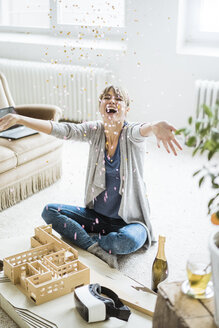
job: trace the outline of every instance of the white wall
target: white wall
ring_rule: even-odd
[[[56,59],[60,62],[65,63],[69,63],[70,58],[72,64],[87,65],[110,68],[114,72],[117,77],[118,83],[126,87],[130,95],[133,100],[131,104],[132,109],[129,114],[129,120],[147,121],[165,119],[180,127],[186,123],[186,119],[192,114],[194,114],[194,83],[196,79],[208,79],[219,80],[219,58],[199,56],[193,56],[176,54],[177,17],[178,15],[178,1],[174,0],[127,0],[127,35],[128,37],[126,54],[122,51],[99,49],[90,50],[90,47],[70,51],[70,47],[59,47],[55,45],[30,45],[32,44],[21,45],[18,41],[14,43],[3,42],[0,35],[0,57],[42,61],[50,62],[52,59]],[[31,40],[31,35],[25,36]],[[67,48],[67,53],[63,52]],[[79,56],[83,53],[83,57]]]
[[[152,120],[165,119],[170,121],[178,126],[182,126],[189,115],[194,112],[194,83],[196,79],[208,79],[219,80],[219,58],[183,55],[176,54],[177,19],[178,15],[178,1],[174,0],[162,1],[164,0],[141,0],[139,1],[129,1],[130,9],[128,19],[129,19],[128,30],[129,36],[128,55],[122,65],[121,78],[127,85],[134,100],[133,107],[133,111],[138,112],[136,118],[143,120]],[[138,19],[140,23],[134,23],[134,18]],[[140,68],[135,64],[139,61],[141,63]],[[138,31],[141,35],[137,36]]]

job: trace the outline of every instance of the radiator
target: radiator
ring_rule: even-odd
[[[79,122],[87,120],[95,120],[98,116],[98,100],[100,92],[107,86],[112,76],[111,72],[101,68],[96,68],[59,64],[55,64],[35,62],[4,59],[0,59],[0,71],[4,73],[7,79],[11,93],[16,105],[25,104],[53,104],[59,106],[63,112],[62,118],[68,120]]]
[[[203,104],[207,105],[209,107],[214,107],[217,100],[218,102],[219,100],[219,81],[198,80],[197,80],[196,82],[195,91],[195,98],[196,114],[198,118],[200,110],[200,109]]]

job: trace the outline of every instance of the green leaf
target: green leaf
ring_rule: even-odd
[[[192,123],[193,118],[190,116],[188,120],[189,125],[193,124]]]
[[[208,203],[208,207],[209,209],[212,204],[215,198],[214,198],[210,199],[210,201]]]
[[[202,170],[202,169],[199,170],[193,173],[193,177],[200,173]]]
[[[195,148],[195,149],[192,154],[192,156],[196,156],[195,155],[199,149],[199,147]]]
[[[199,131],[199,127],[200,129],[201,122],[196,122],[195,125],[195,130],[197,134]]]
[[[199,187],[201,187],[201,186],[204,181],[205,177],[203,176],[199,181]]]
[[[199,133],[202,139],[204,137],[208,134],[208,128],[205,128],[201,129]]]
[[[213,156],[215,152],[214,151],[210,151],[208,154],[208,160],[212,160],[211,159]]]
[[[207,106],[208,105],[203,104],[204,113],[210,118],[213,116],[211,109]]]
[[[181,132],[185,133],[183,132],[187,129],[183,128],[175,131],[175,135],[177,135],[181,134]]]
[[[190,136],[192,137],[189,137],[186,143],[186,144],[188,147],[192,147],[196,146],[196,141],[197,141],[195,136]]]

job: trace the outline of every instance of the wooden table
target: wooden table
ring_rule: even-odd
[[[153,319],[153,328],[209,328],[216,328],[214,321],[214,299],[212,298],[203,300],[199,300],[191,298],[185,295],[181,291],[181,286],[182,282],[173,282],[169,283],[162,283],[159,288],[158,296]]]

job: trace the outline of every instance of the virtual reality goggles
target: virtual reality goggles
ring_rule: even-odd
[[[124,321],[128,321],[129,317],[131,313],[130,309],[122,303],[117,294],[111,290],[96,283],[97,284],[91,284],[76,288],[74,292],[74,296],[77,310],[83,318],[83,319],[89,323],[94,322],[103,321],[111,317],[115,317]],[[101,294],[108,296],[106,297],[102,296]]]

